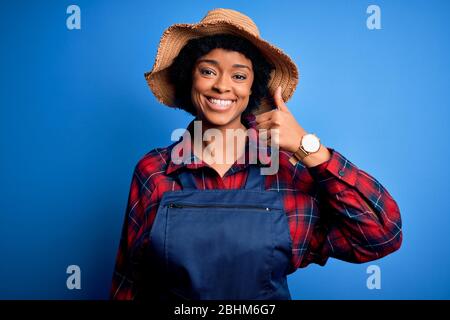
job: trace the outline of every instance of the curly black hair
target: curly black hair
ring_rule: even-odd
[[[242,54],[252,61],[253,66],[254,78],[251,89],[252,93],[249,98],[249,102],[246,109],[244,110],[243,115],[248,114],[258,108],[262,98],[269,96],[268,87],[271,72],[275,67],[266,60],[259,50],[247,39],[229,34],[215,34],[217,35],[206,36],[189,40],[182,49],[169,68],[169,78],[175,89],[175,100],[177,107],[184,110],[192,115],[196,116],[196,110],[191,99],[192,77],[192,71],[197,60],[214,49],[219,48],[227,50],[236,51]]]

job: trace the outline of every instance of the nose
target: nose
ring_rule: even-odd
[[[215,82],[212,89],[220,93],[226,92],[230,91],[229,83],[228,82],[223,75],[219,77],[218,77],[216,82]]]

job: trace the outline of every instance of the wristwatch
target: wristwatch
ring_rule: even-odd
[[[289,160],[294,166],[298,161],[302,161],[305,157],[313,153],[315,153],[319,151],[321,145],[320,140],[315,134],[311,133],[302,136],[300,143],[300,145],[298,149]]]

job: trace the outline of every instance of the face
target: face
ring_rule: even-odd
[[[211,127],[222,128],[242,128],[241,121],[241,114],[247,107],[251,93],[251,88],[254,77],[252,62],[239,52],[220,49],[215,49],[198,59],[193,70],[193,83],[191,93],[192,101],[196,109],[198,117]]]

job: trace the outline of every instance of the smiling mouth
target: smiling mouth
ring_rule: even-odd
[[[233,100],[227,99],[229,100],[221,99],[216,99],[211,97],[205,96],[208,103],[211,109],[215,110],[220,111],[228,110],[231,106],[233,106],[236,101],[237,100]]]

